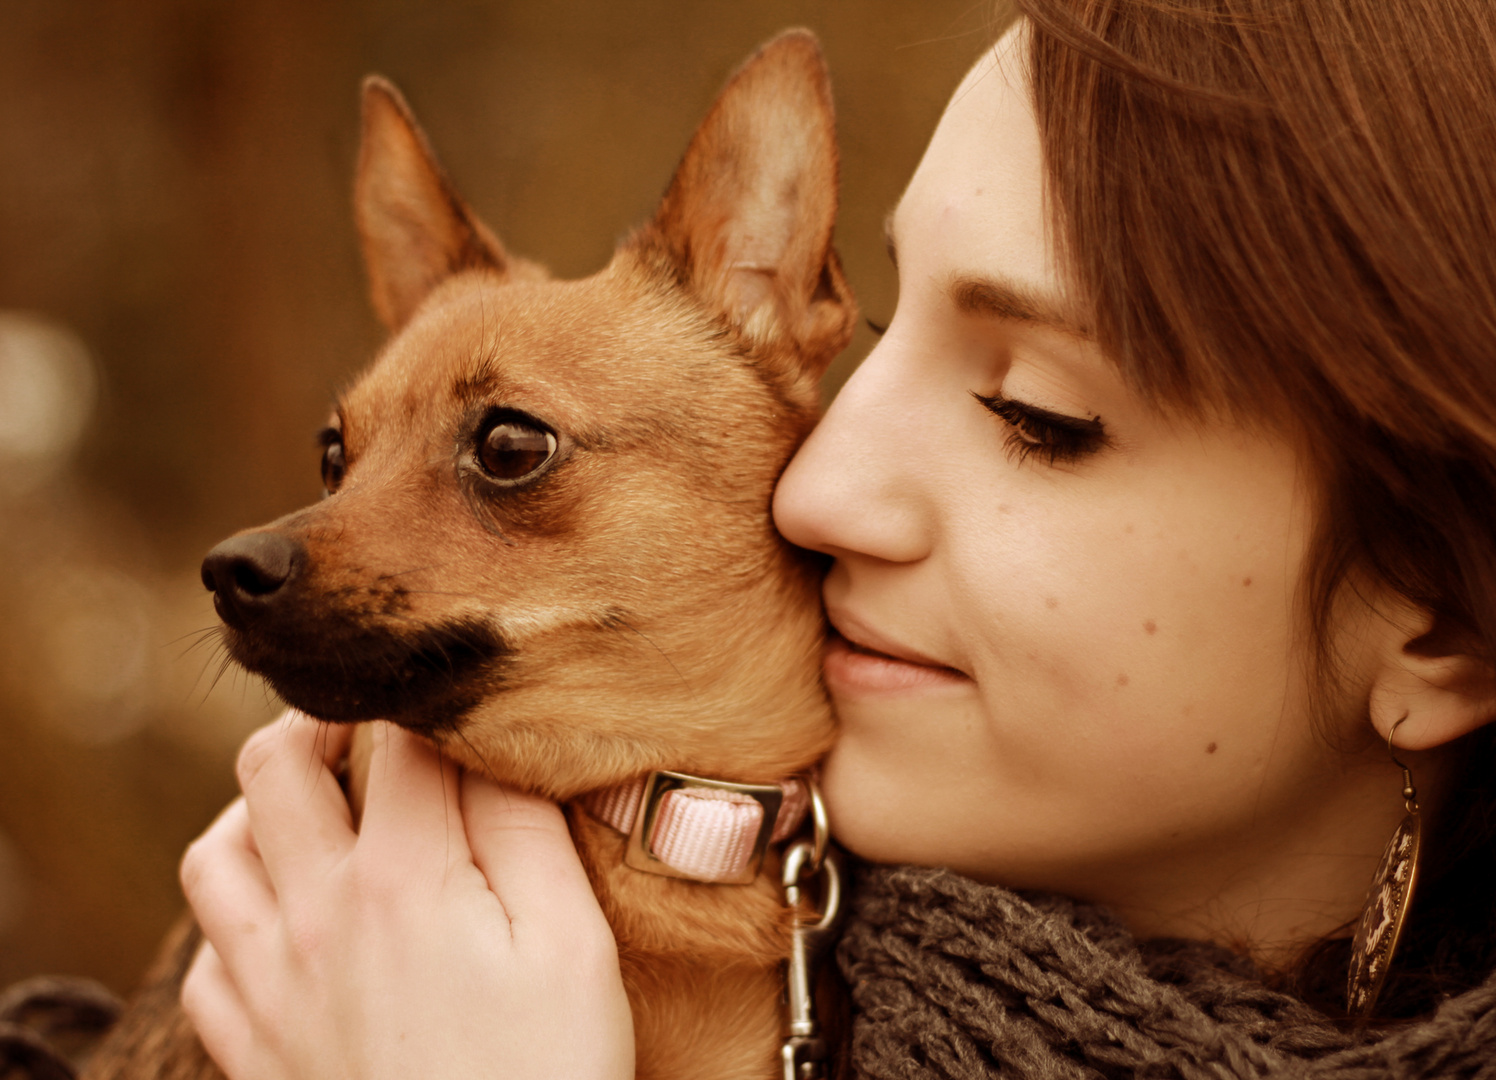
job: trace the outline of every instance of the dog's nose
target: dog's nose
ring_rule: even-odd
[[[302,546],[293,539],[275,532],[258,532],[229,538],[210,551],[202,563],[201,574],[205,587],[214,593],[215,606],[221,618],[231,626],[239,627],[252,612],[267,608],[292,578],[303,561]]]

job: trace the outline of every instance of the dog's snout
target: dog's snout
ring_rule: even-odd
[[[232,537],[211,550],[202,562],[201,573],[204,586],[214,593],[216,607],[221,617],[232,626],[239,626],[248,612],[269,606],[294,576],[303,560],[301,544],[283,534],[271,532],[259,532]]]

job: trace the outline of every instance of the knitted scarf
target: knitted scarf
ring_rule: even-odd
[[[1124,1077],[1230,1080],[1271,1076],[1318,1080],[1496,1078],[1496,980],[1444,1003],[1423,1022],[1362,1036],[1339,1031],[1303,1002],[1262,986],[1248,961],[1200,941],[1138,942],[1106,911],[1056,897],[1027,895],[978,884],[947,871],[907,867],[871,867],[860,873],[837,958],[851,988],[854,1010],[850,1065],[858,1080],[1009,1077],[1060,1080]]]

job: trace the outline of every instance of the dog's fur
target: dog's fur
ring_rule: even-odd
[[[376,310],[393,335],[374,366],[342,397],[336,416],[347,473],[332,497],[247,535],[278,537],[291,575],[270,601],[238,610],[219,593],[231,654],[309,715],[341,722],[384,717],[425,735],[464,766],[561,801],[662,768],[762,783],[807,770],[829,746],[833,723],[819,683],[818,567],[776,535],[769,515],[773,483],[818,413],[820,375],[849,339],[856,310],[830,242],[836,207],[836,152],[828,78],[813,36],[794,30],[770,42],[733,77],[694,137],[654,219],[625,242],[605,270],[585,280],[560,282],[509,254],[455,194],[398,93],[379,78],[367,81],[355,204]],[[570,828],[616,938],[635,1020],[640,1078],[764,1078],[776,1073],[788,924],[772,857],[753,885],[713,886],[674,880],[623,867],[624,838],[570,806]],[[128,1018],[89,1070],[92,1077],[199,1076],[211,1066],[185,1039],[169,993],[191,952],[191,937],[177,942],[156,983],[157,1009]],[[495,483],[475,461],[475,443],[496,409],[521,410],[556,433],[557,454],[532,477],[511,487]]]

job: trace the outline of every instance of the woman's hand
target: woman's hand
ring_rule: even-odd
[[[620,978],[616,946],[587,881],[560,812],[552,803],[506,790],[440,761],[428,744],[393,725],[377,724],[361,830],[355,834],[347,801],[330,768],[346,751],[349,729],[320,724],[294,713],[253,735],[239,756],[239,779],[243,793],[188,850],[181,866],[184,889],[206,937],[183,986],[182,1003],[212,1057],[233,1080],[446,1077],[630,1077],[633,1073],[633,1023]]]

